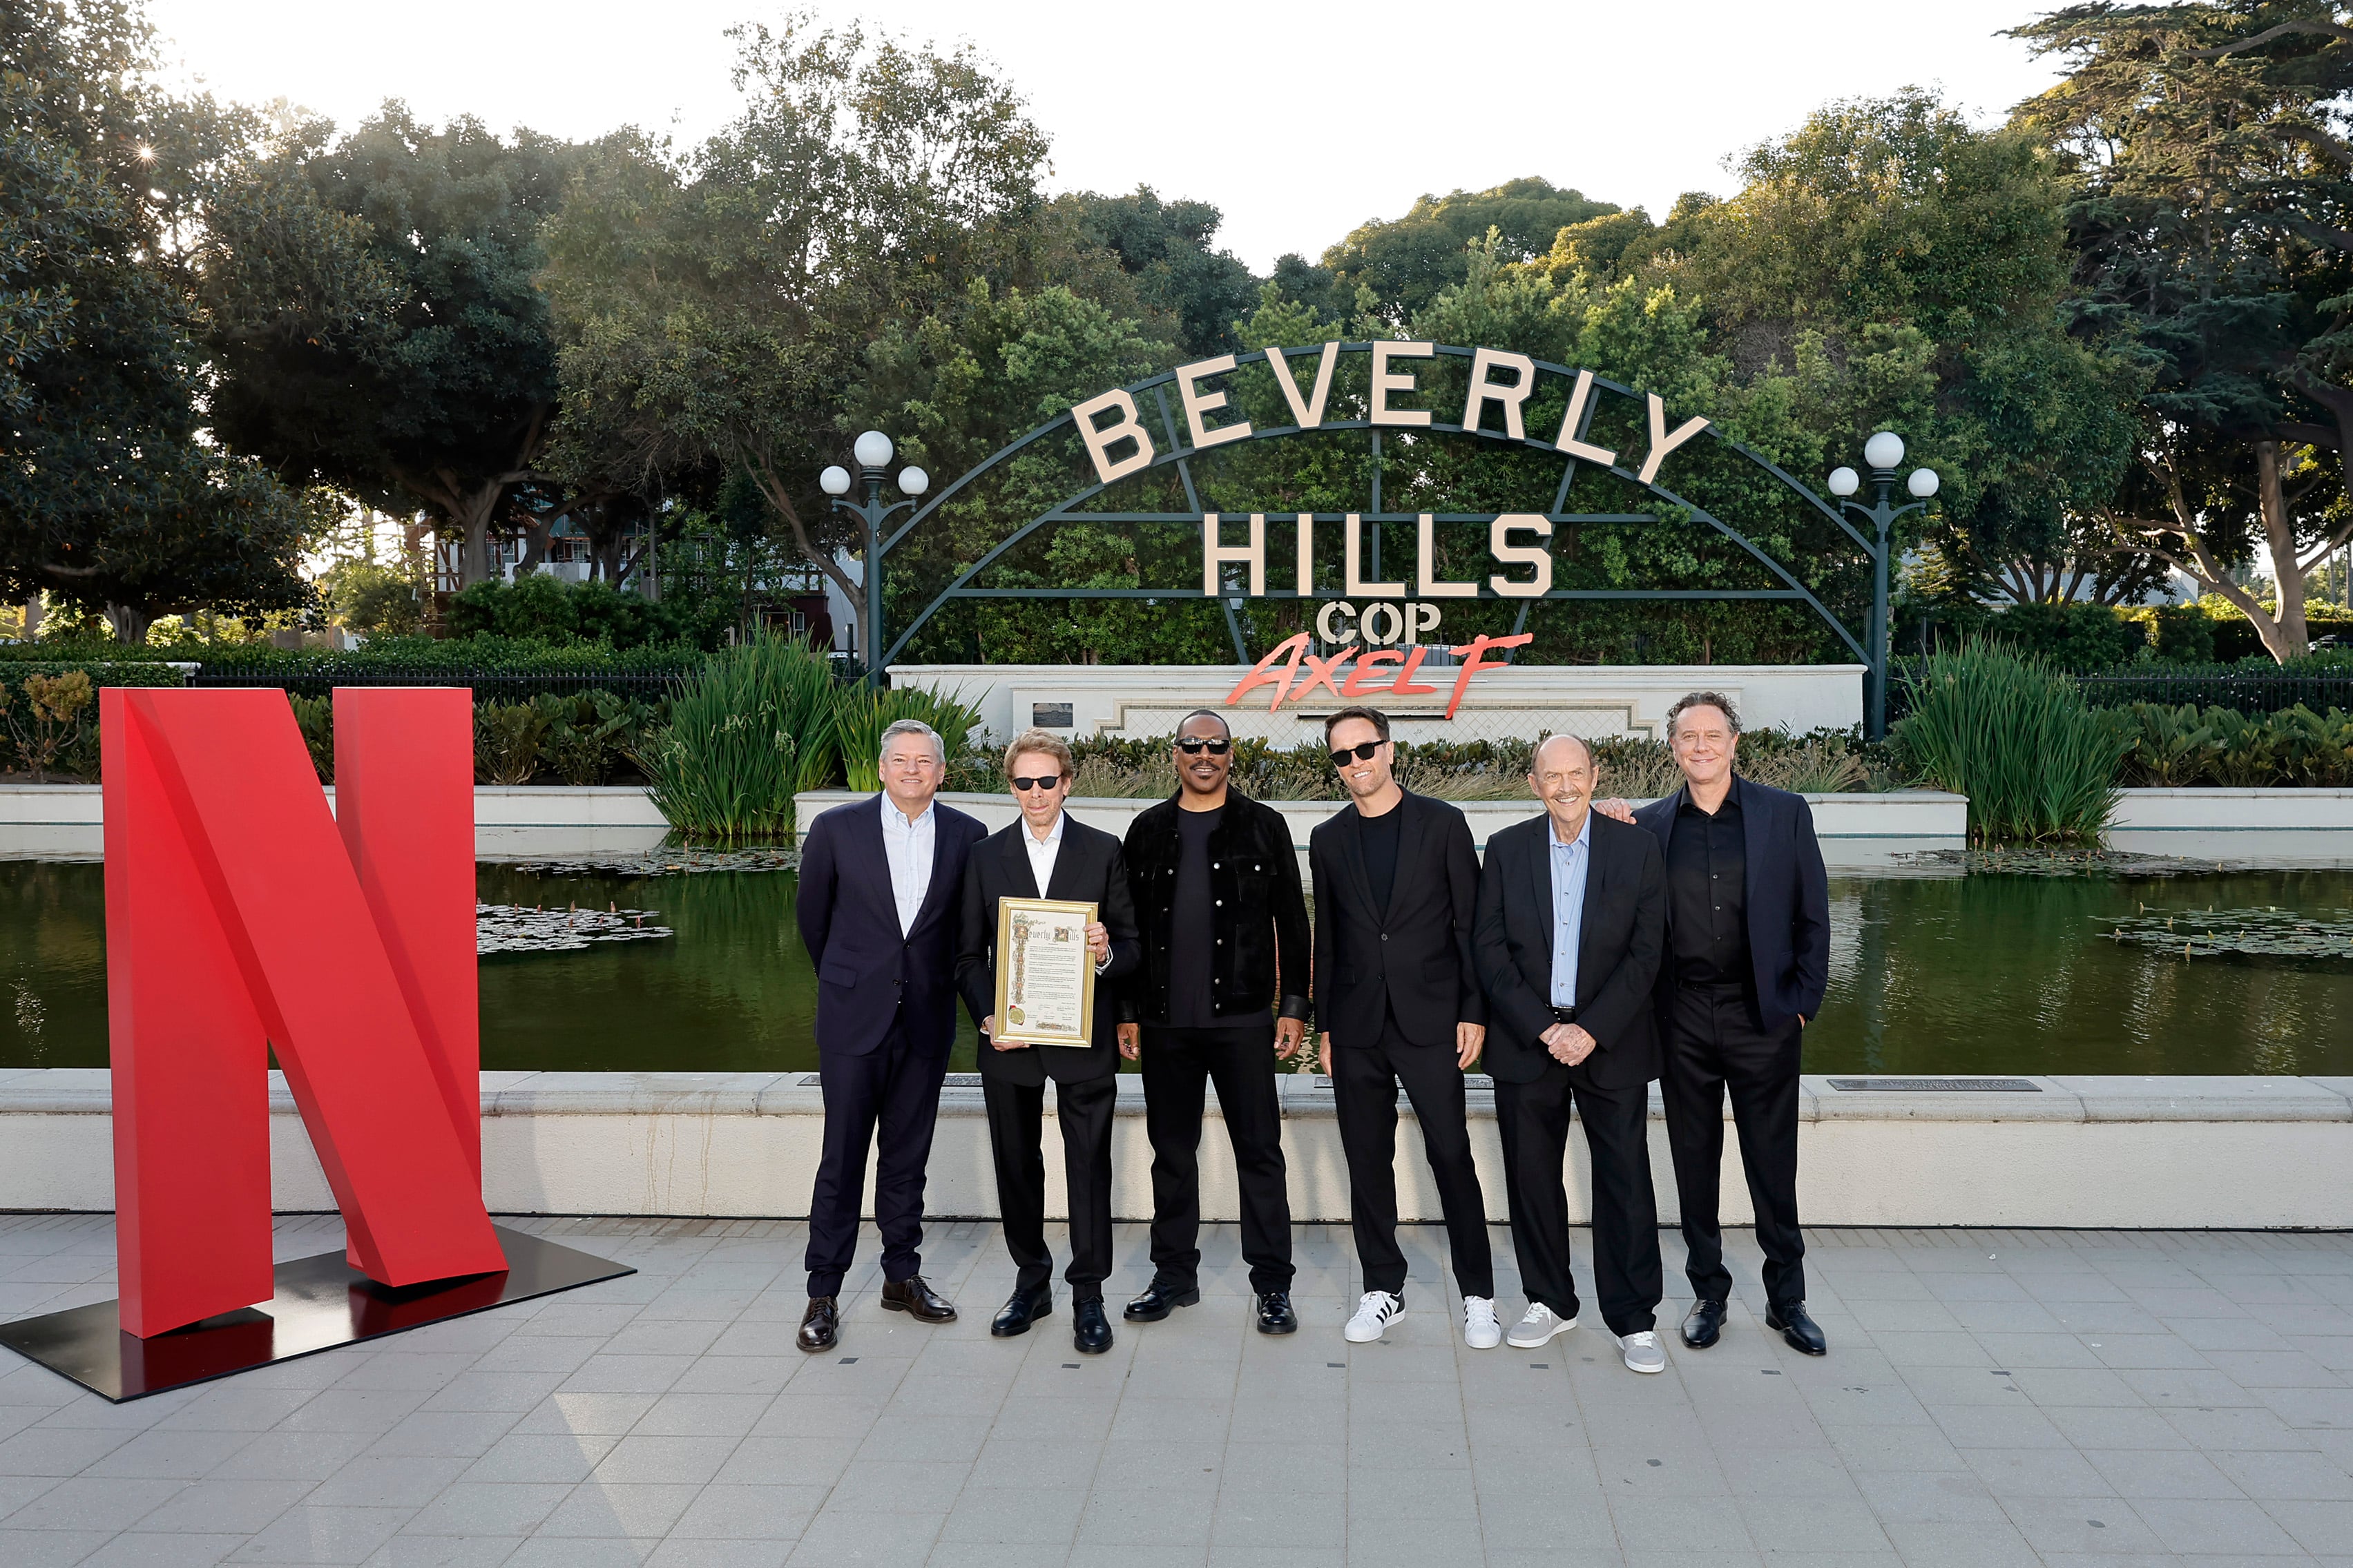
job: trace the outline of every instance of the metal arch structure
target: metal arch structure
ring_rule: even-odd
[[[1250,663],[1231,594],[1201,588],[998,588],[975,582],[1025,539],[1066,521],[1200,528],[1206,514],[1190,467],[1205,448],[1185,443],[1167,391],[1190,366],[1126,384],[1141,422],[1147,405],[1156,415],[1161,437],[1148,464],[1108,481],[1084,485],[1018,526],[968,565],[886,641],[882,616],[881,572],[891,553],[934,516],[1012,458],[1060,432],[1079,433],[1071,411],[1021,435],[924,500],[881,505],[880,470],[864,473],[864,501],[835,500],[835,508],[860,519],[865,535],[865,609],[870,625],[860,630],[872,677],[880,680],[922,627],[951,602],[972,599],[1220,598],[1239,663]],[[1873,470],[1881,505],[1868,510],[1852,502],[1835,504],[1711,421],[1698,433],[1769,476],[1850,540],[1873,567],[1873,591],[1869,620],[1860,636],[1788,567],[1710,509],[1615,460],[1604,471],[1720,534],[1782,585],[1769,588],[1645,589],[1549,589],[1544,601],[1742,600],[1793,602],[1808,607],[1866,668],[1866,723],[1873,739],[1883,733],[1889,655],[1887,626],[1893,521],[1918,506],[1890,510],[1885,500],[1894,475]],[[1549,441],[1445,422],[1434,413],[1407,432],[1415,436],[1453,436],[1558,456],[1564,462],[1550,510],[1537,514],[1555,525],[1654,523],[1662,520],[1651,512],[1573,512],[1563,510],[1579,467],[1604,467]],[[1374,576],[1378,574],[1379,525],[1416,522],[1420,514],[1382,510],[1382,435],[1394,427],[1368,416],[1260,427],[1215,444],[1219,455],[1258,442],[1346,431],[1366,432],[1371,460],[1369,508],[1356,515],[1372,527]],[[1186,511],[1081,510],[1113,487],[1173,468],[1186,498]],[[1224,374],[1259,362],[1286,378],[1292,355],[1324,353],[1322,343],[1302,348],[1271,347],[1238,355]],[[1339,600],[1342,591],[1318,587],[1310,592],[1265,593],[1268,599]],[[1644,393],[1594,374],[1592,387],[1641,404]],[[1532,358],[1535,372],[1577,379],[1589,374],[1577,368]],[[1437,523],[1493,522],[1493,512],[1432,513]],[[1474,360],[1478,349],[1435,343],[1429,357]],[[1588,402],[1572,441],[1582,440],[1602,399]],[[1858,530],[1845,515],[1850,510],[1878,524],[1873,535]],[[1341,342],[1339,353],[1371,353],[1373,342]],[[1513,631],[1521,630],[1535,598],[1524,598]],[[1348,513],[1309,513],[1316,523],[1341,521]],[[912,506],[912,516],[886,533],[889,518]],[[1478,598],[1500,597],[1482,583]]]

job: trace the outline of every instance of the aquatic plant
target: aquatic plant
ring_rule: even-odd
[[[1978,843],[2094,839],[2112,816],[2121,795],[2116,785],[2119,762],[2132,741],[2120,716],[2091,707],[2072,681],[2039,660],[2025,658],[1997,644],[1972,639],[1956,650],[1936,652],[1915,663],[1906,676],[1910,713],[1894,727],[1893,738],[1905,766],[1923,782],[1968,796],[1969,837]]]
[[[828,660],[806,642],[765,631],[712,657],[673,697],[667,724],[649,734],[636,759],[651,782],[650,796],[670,823],[690,838],[728,844],[789,837],[794,828],[794,795],[829,784],[838,761],[835,679]]]
[[[841,686],[837,690],[835,714],[836,736],[849,790],[869,792],[880,790],[879,752],[881,734],[891,724],[906,719],[925,722],[941,736],[946,760],[951,763],[964,755],[982,727],[981,714],[955,693],[943,693],[919,687],[897,687],[878,690],[861,684]]]
[[[2145,904],[2136,915],[2106,918],[2111,940],[2189,959],[2222,955],[2308,958],[2353,959],[2353,920],[2326,920],[2272,906],[2226,910],[2151,910]]]

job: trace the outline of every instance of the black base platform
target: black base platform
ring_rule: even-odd
[[[403,1288],[384,1287],[351,1268],[341,1251],[280,1263],[271,1300],[144,1340],[121,1330],[114,1300],[0,1324],[0,1343],[116,1403],[219,1378],[346,1345],[630,1274],[636,1269],[501,1226],[496,1231],[510,1267],[505,1272],[461,1277]]]

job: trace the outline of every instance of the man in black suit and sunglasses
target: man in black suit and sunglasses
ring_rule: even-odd
[[[1140,1061],[1154,1159],[1153,1281],[1124,1308],[1130,1321],[1155,1321],[1198,1301],[1199,1150],[1206,1084],[1213,1080],[1239,1175],[1242,1245],[1261,1333],[1293,1332],[1290,1217],[1273,1057],[1293,1058],[1304,1047],[1310,933],[1295,853],[1282,814],[1230,789],[1231,736],[1221,714],[1200,709],[1182,720],[1171,752],[1180,786],[1169,799],[1137,816],[1126,834],[1124,856],[1144,948],[1143,963],[1122,991],[1118,1033],[1123,1055]]]

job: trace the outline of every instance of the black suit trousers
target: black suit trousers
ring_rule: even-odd
[[[1574,1083],[1569,1069],[1553,1061],[1533,1083],[1494,1082],[1514,1251],[1526,1296],[1565,1318],[1576,1317],[1579,1305],[1571,1273],[1564,1167],[1572,1104],[1584,1125],[1592,1172],[1593,1270],[1599,1301],[1606,1325],[1618,1336],[1654,1330],[1663,1285],[1656,1202],[1647,1151],[1648,1085],[1599,1089]]]
[[[1113,1259],[1111,1141],[1117,1078],[1107,1075],[1056,1085],[1057,1118],[1063,1143],[1071,1258],[1065,1273],[1074,1302],[1100,1299]],[[1042,1145],[1044,1085],[1020,1085],[986,1077],[983,1081],[1003,1232],[1017,1269],[1016,1289],[1029,1294],[1050,1287],[1052,1257],[1043,1236],[1046,1188]]]
[[[918,1273],[926,1172],[948,1053],[917,1051],[900,1021],[895,1021],[881,1044],[865,1055],[820,1052],[819,1077],[825,1111],[820,1158],[810,1203],[809,1237],[805,1258],[811,1297],[839,1295],[855,1252],[869,1149],[879,1140],[875,1194],[876,1222],[883,1242],[882,1263],[885,1279],[900,1280]]]
[[[1205,1085],[1213,1081],[1234,1157],[1240,1193],[1241,1242],[1254,1292],[1289,1291],[1293,1276],[1286,1166],[1282,1146],[1279,1100],[1273,1075],[1272,1026],[1270,1020],[1248,1028],[1177,1028],[1145,1026],[1141,1032],[1141,1073],[1145,1095],[1146,1122],[1153,1150],[1151,1252],[1156,1279],[1184,1289],[1197,1287],[1200,1253],[1198,1244],[1200,1207],[1198,1155],[1202,1131]]]
[[[1801,1024],[1769,1032],[1759,1027],[1754,1001],[1737,985],[1713,989],[1674,989],[1667,1013],[1662,1092],[1687,1252],[1686,1275],[1700,1299],[1728,1299],[1732,1279],[1724,1262],[1719,1221],[1724,1103],[1729,1094],[1765,1265],[1763,1280],[1769,1306],[1804,1300],[1803,1242],[1796,1197]]]
[[[1465,1083],[1451,1046],[1416,1046],[1403,1039],[1391,1017],[1376,1042],[1333,1043],[1333,1075],[1337,1117],[1350,1180],[1354,1233],[1366,1289],[1401,1294],[1408,1263],[1395,1238],[1398,1217],[1395,1171],[1398,1086],[1402,1082],[1419,1125],[1430,1165],[1438,1186],[1458,1286],[1466,1296],[1493,1297],[1492,1247],[1468,1131]]]

